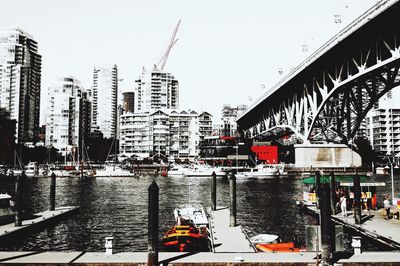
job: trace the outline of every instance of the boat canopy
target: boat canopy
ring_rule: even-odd
[[[353,182],[353,176],[335,176],[335,181],[340,183],[344,182],[351,183]],[[306,184],[315,184],[315,176],[310,176],[310,177],[303,179],[303,183]],[[320,181],[322,183],[330,183],[330,176],[321,176]],[[368,180],[367,176],[360,176],[360,183],[364,183]]]

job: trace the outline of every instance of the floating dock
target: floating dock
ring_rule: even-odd
[[[332,220],[336,223],[353,230],[367,237],[371,238],[391,247],[395,249],[400,249],[400,221],[395,219],[385,220],[381,213],[381,209],[377,211],[370,211],[370,213],[363,211],[362,214],[362,224],[355,224],[355,220],[353,215],[353,211],[347,211],[347,216],[345,217],[340,213],[332,216]],[[319,210],[314,206],[303,206],[303,210],[304,209],[312,214],[319,216]],[[400,260],[400,253],[399,255],[399,262]]]
[[[253,246],[250,242],[246,234],[241,226],[239,225],[232,227],[229,226],[230,219],[230,215],[229,208],[217,207],[217,210],[209,212],[210,216],[209,220],[210,222],[211,239],[213,252],[256,252]]]
[[[185,252],[181,253],[171,252],[163,252],[159,254],[159,265],[172,265],[176,266],[199,265],[220,266],[241,264],[246,265],[271,266],[312,266],[317,265],[316,254],[311,252],[299,253],[210,253],[203,252],[197,253],[191,253]],[[0,264],[7,264],[54,265],[58,264],[67,265],[108,265],[112,264],[125,265],[147,265],[147,258],[148,254],[145,252],[134,252],[118,253],[107,256],[104,252],[82,252],[78,251],[70,252],[20,252],[0,252]],[[392,265],[400,265],[399,259],[400,253],[396,252],[364,252],[358,255],[354,255],[349,258],[338,260],[335,265],[349,266]]]
[[[15,240],[20,237],[24,237],[45,228],[49,224],[54,223],[62,219],[66,216],[71,215],[78,211],[80,207],[70,206],[64,207],[59,207],[52,211],[49,210],[34,214],[32,219],[22,220],[22,226],[16,227],[14,223],[5,224],[0,226],[0,243],[6,240]]]

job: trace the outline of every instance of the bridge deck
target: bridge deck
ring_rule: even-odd
[[[223,208],[219,207],[216,211],[211,211],[210,226],[211,231],[212,229],[212,240],[214,248],[214,252],[255,252],[243,230],[241,226],[230,227],[229,224],[230,214],[228,208]]]

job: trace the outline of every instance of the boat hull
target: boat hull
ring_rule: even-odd
[[[192,226],[187,225],[183,226],[174,226],[167,232],[163,238],[162,242],[165,250],[167,251],[190,252],[204,252],[209,251],[209,242],[206,234],[206,230],[201,228],[196,228]]]
[[[255,246],[258,251],[263,252],[300,252],[301,249],[295,247],[293,242],[284,242],[286,243],[282,243],[256,244]]]

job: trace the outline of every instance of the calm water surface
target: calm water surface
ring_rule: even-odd
[[[82,180],[75,178],[58,178],[56,189],[56,206],[75,205],[80,207],[79,213],[43,231],[16,243],[10,243],[6,250],[61,250],[104,251],[104,237],[109,236],[115,237],[115,248],[117,252],[138,251],[147,251],[147,214],[148,188],[152,181],[156,181],[160,189],[160,222],[159,233],[160,239],[165,231],[174,223],[173,210],[176,206],[188,203],[200,203],[206,206],[210,206],[210,178],[198,178],[194,177],[182,178],[145,176],[137,179],[133,178],[91,178]],[[287,177],[284,178],[237,180],[237,219],[239,224],[243,226],[249,237],[261,233],[277,234],[285,241],[295,241],[300,245],[304,245],[305,241],[304,236],[305,225],[316,224],[315,219],[298,211],[295,205],[295,200],[301,197],[303,189],[301,178]],[[37,212],[49,209],[50,178],[40,178],[27,180],[24,202],[26,210],[33,212]],[[219,206],[229,206],[229,184],[227,179],[217,179],[217,202]],[[0,192],[7,192],[13,196],[14,183],[9,180],[0,180]],[[380,193],[385,193],[390,190],[390,185]]]

